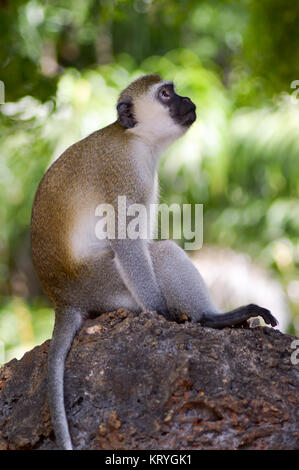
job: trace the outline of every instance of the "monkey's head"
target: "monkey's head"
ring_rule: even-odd
[[[187,97],[183,97],[176,94],[173,83],[169,82],[163,81],[159,75],[154,74],[140,77],[129,85],[126,89],[122,91],[117,104],[118,118],[119,123],[130,132],[134,133],[142,137],[148,138],[157,143],[169,143],[184,134],[186,131],[196,119],[195,106],[193,102]]]

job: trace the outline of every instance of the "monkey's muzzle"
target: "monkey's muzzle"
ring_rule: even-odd
[[[181,125],[185,126],[189,126],[195,122],[196,118],[196,107],[194,103],[188,97],[184,97],[181,101],[179,111],[180,121]]]

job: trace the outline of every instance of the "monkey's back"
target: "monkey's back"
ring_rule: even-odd
[[[124,176],[124,166],[130,174],[130,155],[124,154],[123,149],[129,147],[129,137],[116,122],[105,128],[95,132],[67,149],[50,167],[40,182],[35,198],[32,211],[31,230],[31,239],[33,262],[43,286],[48,295],[56,302],[62,291],[67,292],[67,285],[72,290],[75,284],[83,281],[84,271],[88,270],[88,259],[94,247],[99,256],[106,247],[105,242],[98,240],[95,234],[96,221],[95,210],[100,203],[115,203],[113,188],[117,187],[120,194],[126,194],[129,190],[128,182]],[[119,155],[117,159],[111,159],[112,153]]]

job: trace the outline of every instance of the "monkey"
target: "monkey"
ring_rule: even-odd
[[[75,336],[86,318],[123,307],[138,313],[145,310],[157,312],[169,320],[175,319],[178,312],[184,312],[190,320],[206,327],[221,328],[238,324],[252,317],[261,316],[267,324],[276,325],[276,320],[268,310],[252,304],[224,313],[217,309],[201,276],[183,249],[171,240],[131,239],[118,236],[110,239],[100,239],[95,235],[96,209],[99,204],[109,204],[113,206],[118,217],[117,199],[118,195],[125,195],[129,204],[138,203],[148,208],[158,200],[158,162],[164,150],[187,131],[196,119],[196,107],[190,98],[178,95],[172,82],[164,81],[157,73],[139,77],[122,91],[117,102],[117,120],[103,129],[98,130],[68,148],[47,170],[38,187],[33,204],[31,223],[31,242],[33,263],[44,290],[51,300],[55,311],[55,324],[48,357],[48,400],[57,446],[70,451],[73,447],[64,404],[64,375],[65,361]]]

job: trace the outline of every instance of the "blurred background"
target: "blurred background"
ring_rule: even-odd
[[[72,143],[116,119],[115,104],[120,90],[140,74],[157,72],[165,79],[175,80],[179,94],[190,96],[197,106],[198,119],[186,136],[171,147],[163,159],[160,171],[162,202],[204,203],[204,248],[192,256],[221,305],[239,306],[252,299],[271,309],[280,318],[282,330],[293,334],[299,330],[299,98],[299,5],[292,0],[196,0],[29,0],[0,0],[0,79],[5,87],[0,113],[0,347],[6,349],[1,362],[17,357],[51,336],[54,319],[52,308],[42,291],[31,264],[29,229],[32,203],[39,182],[47,167]]]

